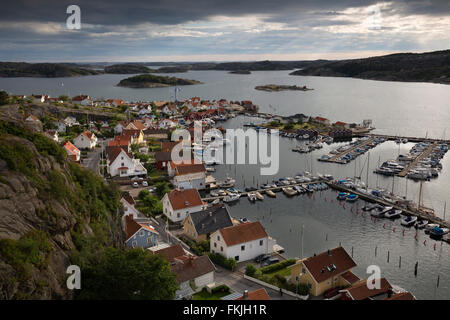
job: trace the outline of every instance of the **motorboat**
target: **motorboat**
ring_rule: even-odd
[[[428,223],[424,228],[425,233],[428,234],[429,234],[432,229],[436,227],[439,227],[439,224],[432,223]]]
[[[402,213],[402,210],[392,209],[391,210],[385,213],[384,217],[389,219],[393,219],[400,218]]]
[[[259,200],[263,200],[264,198],[264,197],[260,192],[256,191],[254,193],[257,199]]]
[[[215,168],[211,167],[206,167],[206,171],[209,172],[215,172]]]
[[[298,192],[296,193],[302,194],[306,192],[306,190],[302,187],[298,185],[291,187],[296,191]]]
[[[387,212],[393,209],[392,205],[387,207],[381,206],[373,209],[370,214],[374,217],[377,218],[383,218]]]
[[[255,202],[257,198],[256,199],[256,195],[252,192],[249,192],[247,195],[249,201],[251,202]]]
[[[363,207],[362,208],[363,211],[370,211],[378,207],[382,207],[378,204],[368,204]]]
[[[284,187],[286,188],[282,188],[282,190],[286,195],[290,197],[295,195],[297,194],[297,190],[296,192],[292,187]]]
[[[225,196],[223,199],[223,201],[229,203],[234,202],[238,200],[239,200],[240,196],[240,194],[232,194]]]
[[[270,197],[275,198],[276,196],[276,195],[273,191],[268,189],[269,190],[265,190],[265,193]]]
[[[448,228],[434,227],[434,228],[430,230],[430,237],[437,239],[440,239],[445,235],[449,233],[449,229]]]
[[[425,228],[428,223],[428,220],[419,220],[415,223],[414,227],[417,229],[421,229]]]
[[[225,188],[229,188],[234,186],[235,182],[235,180],[230,177],[227,177],[223,182],[219,182],[218,185],[220,187]]]
[[[345,200],[349,202],[354,202],[359,198],[358,195],[354,194],[349,194],[346,198]]]
[[[211,197],[218,197],[219,195],[220,194],[216,191],[211,191],[210,194]]]
[[[337,197],[338,200],[345,200],[349,194],[350,193],[343,192],[339,192],[338,196]]]
[[[414,225],[418,219],[416,216],[407,216],[406,218],[402,219],[401,224],[402,226],[409,227]]]

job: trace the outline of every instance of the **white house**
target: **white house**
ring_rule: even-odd
[[[80,157],[81,153],[79,149],[74,146],[70,141],[67,141],[64,146],[69,158],[70,159],[75,162],[76,162],[80,161]]]
[[[167,167],[169,176],[173,176],[173,184],[178,188],[190,189],[192,188],[201,190],[205,189],[206,177],[206,169],[203,163],[197,164],[193,163],[183,164],[176,164],[172,161],[170,161]]]
[[[214,253],[218,253],[228,258],[233,258],[237,261],[245,261],[253,259],[262,254],[267,254],[273,251],[269,249],[269,238],[261,223],[257,221],[258,222],[248,222],[220,229],[213,233],[210,238],[210,251]]]
[[[44,133],[44,135],[53,140],[56,142],[58,142],[59,137],[58,132],[57,130],[46,130]]]
[[[111,149],[107,151],[107,172],[113,177],[117,176],[124,177],[141,176],[147,174],[147,171],[140,161],[139,159],[134,159],[130,153],[128,153],[120,147],[116,147]]]
[[[34,94],[30,97],[32,97],[34,103],[41,102],[41,103],[45,102],[46,98],[50,98],[49,97],[48,95],[34,95]]]
[[[95,147],[97,143],[97,138],[94,133],[91,132],[87,130],[85,130],[79,135],[74,139],[74,143],[78,148],[83,149],[91,149]]]
[[[62,121],[66,124],[64,125],[71,127],[75,125],[79,125],[79,122],[76,120],[77,119],[71,116],[69,116],[67,117]]]
[[[200,195],[197,189],[175,189],[165,194],[162,200],[163,206],[163,212],[171,221],[176,222],[182,222],[187,216],[190,213],[199,211],[203,209],[203,203],[201,199]]]
[[[138,218],[139,211],[135,208],[135,202],[133,198],[130,194],[125,194],[120,200],[123,206],[124,211],[124,215],[132,215],[134,220]]]
[[[61,121],[55,121],[53,124],[58,128],[56,129],[59,133],[66,132],[66,127],[67,127],[65,123]]]
[[[85,95],[79,95],[72,98],[72,102],[78,104],[85,106],[92,106],[93,104],[93,100],[89,97],[91,96]]]

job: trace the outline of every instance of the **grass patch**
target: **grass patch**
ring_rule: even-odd
[[[223,297],[229,294],[231,292],[217,292],[211,293],[207,292],[206,288],[203,288],[202,291],[199,292],[193,295],[193,300],[219,300]]]

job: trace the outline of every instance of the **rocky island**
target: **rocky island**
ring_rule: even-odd
[[[104,67],[105,73],[114,74],[138,74],[155,72],[156,70],[148,68],[145,66],[141,64],[130,63],[127,63],[123,64],[117,64],[109,66]]]
[[[148,88],[165,87],[179,85],[189,85],[202,84],[202,82],[195,80],[186,79],[174,77],[162,76],[158,76],[150,74],[142,74],[123,79],[116,85],[121,87],[138,88]]]
[[[281,91],[290,90],[299,91],[303,91],[314,90],[310,88],[305,87],[307,86],[287,85],[283,85],[267,84],[269,85],[256,86],[255,89],[258,90],[271,92],[276,91]]]
[[[40,77],[44,78],[67,77],[71,77],[93,75],[103,74],[103,71],[79,67],[73,64],[57,63],[36,63],[14,62],[0,62],[0,77]]]

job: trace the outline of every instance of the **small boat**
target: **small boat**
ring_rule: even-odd
[[[275,198],[276,196],[276,194],[271,190],[266,190],[265,193],[269,196]]]
[[[251,192],[247,194],[248,200],[251,202],[255,202],[256,200],[257,199],[255,194]]]
[[[371,216],[378,218],[383,218],[387,212],[393,209],[394,208],[390,206],[388,207],[379,206],[381,207],[377,207],[370,212]]]
[[[362,208],[363,211],[370,211],[374,209],[380,205],[377,204],[368,204],[363,207]]]
[[[212,203],[211,201],[211,206],[213,206],[217,204],[219,204],[220,200],[219,199],[215,199]]]
[[[227,177],[223,182],[219,182],[218,185],[220,187],[225,188],[229,188],[234,186],[235,182],[235,180],[230,177]]]
[[[449,233],[449,229],[447,228],[434,227],[434,228],[430,230],[430,237],[437,239],[440,239],[445,235]]]
[[[258,200],[263,200],[264,198],[264,196],[260,193],[257,191],[253,193],[255,194],[255,195]]]
[[[238,199],[239,201],[240,195],[238,194],[231,194],[229,195],[224,197],[223,200],[223,201],[228,203],[237,201]]]
[[[219,189],[218,191],[217,189],[217,194],[220,196],[226,196],[227,194],[225,190],[221,189]]]
[[[210,194],[211,197],[218,197],[219,195],[220,194],[216,191],[211,191]]]
[[[418,219],[416,216],[407,216],[406,218],[402,219],[401,224],[403,226],[409,227],[415,224]]]
[[[439,227],[439,225],[434,223],[429,223],[425,226],[424,230],[426,234],[429,234],[432,229],[436,227]]]
[[[346,198],[345,200],[349,202],[354,202],[359,198],[358,195],[354,194],[349,194]]]
[[[402,210],[391,209],[391,210],[385,213],[384,217],[386,218],[393,219],[400,218],[402,211]]]
[[[209,172],[215,172],[215,168],[211,167],[206,167],[206,171]]]
[[[343,192],[339,192],[338,196],[337,197],[338,200],[345,200],[349,194],[350,193]]]
[[[425,228],[425,227],[428,223],[428,221],[426,220],[419,220],[415,223],[414,227],[417,229],[421,229]]]
[[[294,186],[293,185],[293,189],[296,191],[298,192],[296,193],[302,194],[306,192],[306,190],[302,187],[298,185]]]
[[[295,195],[297,194],[297,190],[296,192],[293,188],[289,187],[284,187],[286,188],[282,188],[282,190],[286,195],[290,197]]]
[[[445,242],[450,243],[450,234],[447,234],[443,236],[441,240]]]

